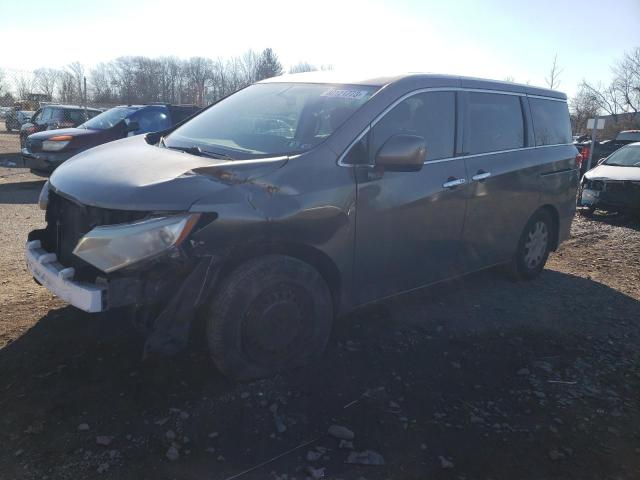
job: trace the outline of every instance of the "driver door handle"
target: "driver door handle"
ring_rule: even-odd
[[[442,186],[443,188],[448,189],[454,188],[458,186],[462,185],[466,183],[466,180],[463,178],[456,178],[450,177]]]

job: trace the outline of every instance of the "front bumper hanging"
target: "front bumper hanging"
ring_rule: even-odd
[[[74,281],[75,271],[74,267],[65,267],[59,263],[56,254],[47,252],[42,248],[40,240],[27,241],[26,254],[26,261],[28,269],[37,281],[57,296],[81,310],[92,313],[104,311],[106,306],[105,297],[106,287],[84,282]]]

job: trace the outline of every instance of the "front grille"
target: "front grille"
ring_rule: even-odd
[[[80,238],[95,227],[103,225],[110,225],[131,222],[145,218],[148,212],[117,210],[86,206],[70,200],[50,190],[49,195],[49,201],[46,214],[47,225],[43,246],[48,252],[55,252],[60,263],[65,266],[73,266],[76,270],[76,278],[85,281],[93,281],[99,271],[72,253]]]

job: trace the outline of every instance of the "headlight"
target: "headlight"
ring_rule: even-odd
[[[40,208],[40,209],[45,210],[47,209],[49,198],[49,181],[47,180],[44,184],[40,192],[38,199],[38,204]]]
[[[155,218],[128,224],[96,227],[80,239],[73,252],[77,256],[106,273],[114,271],[145,259],[153,257],[179,244],[186,238],[197,222],[200,214],[185,214],[175,216]]]
[[[73,137],[69,135],[57,135],[59,136],[54,136],[47,139],[42,142],[42,149],[45,151],[58,151],[64,149],[69,143]]]

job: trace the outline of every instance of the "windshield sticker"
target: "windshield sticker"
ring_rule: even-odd
[[[364,90],[339,89],[338,89],[332,88],[324,92],[321,96],[326,97],[335,97],[351,99],[360,99],[367,95],[368,91]]]

